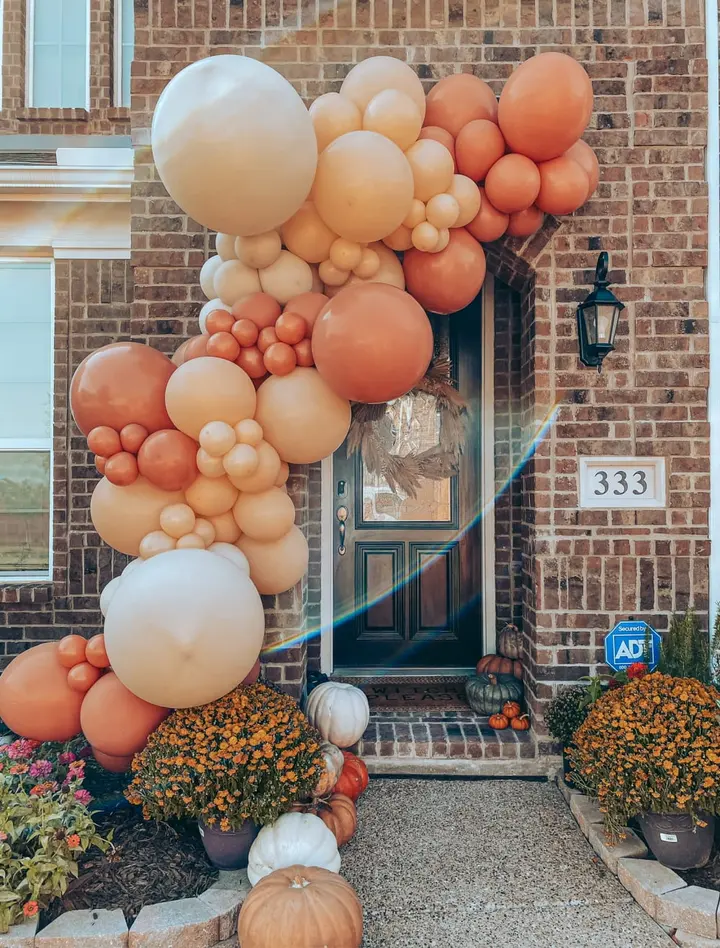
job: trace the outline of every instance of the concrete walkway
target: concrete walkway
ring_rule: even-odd
[[[343,851],[342,874],[355,886],[365,909],[365,948],[480,948],[497,945],[512,948],[670,948],[674,942],[650,919],[599,861],[580,832],[554,784],[508,780],[476,781],[413,780],[373,778],[359,805],[359,832]]]

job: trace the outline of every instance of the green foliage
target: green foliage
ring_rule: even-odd
[[[587,698],[589,689],[582,687],[563,688],[550,702],[545,713],[545,719],[551,734],[555,739],[561,742],[564,749],[571,744],[575,733],[585,719],[589,711],[589,705]]]
[[[718,625],[716,621],[715,639],[712,648],[707,631],[703,629],[694,611],[690,608],[682,615],[674,615],[661,645],[659,666],[657,670],[664,674],[682,678],[693,678],[705,684],[711,684],[713,680],[711,654],[715,655],[717,651]]]

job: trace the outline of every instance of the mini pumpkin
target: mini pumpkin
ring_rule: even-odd
[[[339,748],[329,742],[323,741],[320,748],[323,759],[324,767],[323,771],[313,792],[313,796],[320,797],[325,796],[331,792],[335,786],[340,775],[344,764],[344,759]]]
[[[513,718],[511,721],[511,726],[514,730],[523,731],[530,729],[530,722],[529,718],[527,714],[517,717]]]
[[[342,846],[352,838],[357,828],[357,812],[354,802],[348,797],[342,794],[335,793],[323,800],[317,799],[308,803],[297,803],[292,806],[291,811],[296,812],[310,813],[320,818],[336,837],[338,847]]]
[[[498,652],[506,658],[515,660],[520,659],[522,652],[522,635],[517,626],[508,623],[500,632],[498,636]]]
[[[514,701],[507,701],[502,708],[502,714],[510,720],[514,719],[520,716],[521,712],[521,707],[519,703]]]
[[[522,666],[520,661],[507,658],[500,655],[486,655],[480,659],[476,667],[476,671],[478,675],[490,673],[495,674],[511,674],[518,679],[522,680]]]
[[[509,725],[509,720],[504,714],[496,713],[489,717],[489,725],[495,729],[506,729]]]
[[[466,681],[466,696],[471,708],[479,714],[484,715],[489,715],[500,711],[505,703],[509,701],[517,702],[522,698],[523,686],[513,675],[501,674],[481,674],[470,678]]]
[[[324,739],[342,748],[350,747],[359,740],[366,728],[369,720],[369,707],[367,698],[363,691],[348,683],[329,681],[319,685],[312,690],[306,700],[305,713],[312,726],[316,728]]]
[[[369,777],[366,765],[362,760],[350,752],[343,750],[344,763],[342,771],[335,785],[335,792],[347,796],[355,802],[368,786]]]

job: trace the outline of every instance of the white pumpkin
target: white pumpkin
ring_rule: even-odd
[[[367,698],[363,691],[350,684],[330,681],[319,685],[310,692],[306,702],[305,713],[310,722],[319,732],[324,740],[331,742],[341,748],[348,748],[359,740],[367,727],[370,713]]]
[[[297,865],[320,867],[338,873],[341,863],[335,835],[321,819],[313,814],[290,812],[283,815],[274,823],[263,827],[250,848],[248,859],[248,878],[252,886],[275,870]]]
[[[313,792],[313,796],[317,797],[324,796],[331,792],[338,780],[342,771],[344,764],[343,752],[335,745],[327,741],[323,741],[320,746],[320,751],[323,758],[323,771]]]

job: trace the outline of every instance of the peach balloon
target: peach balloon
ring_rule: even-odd
[[[497,121],[498,105],[495,95],[489,85],[479,78],[468,73],[459,73],[442,78],[429,92],[427,98],[427,107],[424,124],[428,126],[440,126],[456,138],[463,127],[473,120],[482,119]]]
[[[219,297],[227,305],[232,307],[236,303],[242,300],[247,296],[260,291],[261,287],[258,271],[247,266],[238,260],[230,260],[223,263],[215,273],[215,287]]]
[[[369,248],[364,248],[362,254],[360,262],[353,270],[354,274],[362,279],[370,279],[376,275],[380,268],[380,258],[376,251]]]
[[[313,352],[318,372],[332,390],[343,399],[361,402],[382,403],[401,396],[414,387],[425,374],[433,354],[433,330],[423,309],[409,294],[390,286],[369,283],[349,287],[328,303],[318,319],[313,336]],[[262,389],[259,400],[262,409]]]
[[[525,209],[535,202],[540,189],[540,173],[537,166],[529,159],[519,154],[507,154],[494,164],[486,176],[485,185],[485,192],[492,205],[503,213],[509,214]]]
[[[544,212],[558,216],[572,213],[583,204],[590,190],[590,182],[587,174],[578,162],[567,156],[561,156],[541,163],[538,167],[541,181],[540,190],[536,200],[537,206]]]
[[[104,754],[99,750],[92,748],[93,757],[99,765],[105,770],[111,773],[125,773],[130,769],[134,755],[130,755],[122,757]]]
[[[329,252],[329,260],[338,270],[349,271],[353,270],[361,261],[363,248],[360,244],[343,238],[339,238],[333,242]]]
[[[427,202],[426,210],[427,222],[439,229],[454,227],[460,214],[460,208],[456,199],[450,194],[446,192],[433,197]]]
[[[203,357],[191,361],[178,368],[167,387],[166,396],[167,409],[174,426],[196,440],[205,424],[211,421],[224,421],[232,426],[242,419],[254,416],[256,402],[255,389],[248,375],[233,363],[208,357]]]
[[[325,286],[338,287],[343,286],[346,282],[350,274],[349,270],[340,269],[329,260],[321,262],[319,269],[319,275]]]
[[[498,239],[506,232],[509,222],[509,215],[502,213],[495,208],[488,199],[483,188],[479,188],[481,199],[480,209],[475,217],[467,226],[468,232],[480,242],[491,242]]]
[[[393,142],[376,132],[359,131],[349,133],[333,141],[320,156],[313,192],[317,209],[324,222],[338,235],[360,243],[380,240],[399,226],[409,210],[413,195],[413,182],[411,169],[403,153]]]
[[[164,491],[140,476],[131,486],[117,487],[104,478],[96,485],[91,498],[90,512],[93,525],[103,541],[120,552],[133,556],[139,556],[140,543],[147,534],[160,529],[160,514],[167,505],[184,502],[184,494],[180,491]]]
[[[122,683],[139,698],[163,707],[193,707],[208,703],[226,694],[240,683],[255,663],[263,641],[265,622],[263,607],[257,590],[242,569],[225,558],[204,550],[176,550],[150,560],[124,580],[105,622],[105,641],[113,669]]]
[[[214,458],[223,456],[236,444],[236,435],[233,427],[225,422],[219,421],[213,421],[203,426],[198,438],[201,448],[209,455]]]
[[[309,559],[308,541],[298,527],[293,526],[286,535],[275,541],[259,541],[243,535],[236,545],[245,555],[250,565],[250,579],[260,593],[264,595],[276,595],[294,587],[306,573]]]
[[[565,157],[571,158],[581,166],[588,176],[589,180],[589,191],[585,198],[586,201],[595,191],[599,182],[600,171],[597,156],[591,147],[584,141],[580,139],[565,153]]]
[[[485,254],[477,241],[463,228],[451,230],[448,246],[438,253],[424,254],[412,249],[406,253],[403,263],[409,292],[427,311],[446,315],[454,313],[466,307],[475,299],[483,284],[486,270]]]
[[[165,407],[164,396],[167,383],[176,368],[167,356],[151,347],[131,342],[118,342],[97,349],[83,360],[73,375],[70,391],[70,401],[74,420],[85,436],[97,426],[107,426],[117,431],[131,423],[141,424],[150,432],[171,426]]]
[[[238,236],[258,235],[279,226],[295,212],[311,189],[317,156],[317,145],[312,120],[300,96],[278,72],[258,60],[236,54],[206,57],[184,68],[168,82],[155,108],[151,133],[154,160],[160,177],[171,196],[192,219],[211,229]]]
[[[331,92],[320,96],[309,106],[309,112],[313,125],[317,142],[318,153],[322,152],[331,142],[342,135],[362,128],[362,114],[360,110],[349,98],[342,96],[338,93]]]
[[[349,402],[336,394],[315,369],[298,367],[287,376],[272,376],[263,383],[258,391],[258,403],[256,418],[263,428],[265,438],[277,451],[281,459],[289,463],[304,464],[316,462],[333,453],[345,439],[350,426],[351,414]]]
[[[207,353],[207,346],[209,339],[208,335],[201,335],[194,337],[188,341],[187,347],[184,352],[183,365],[191,360],[205,356]]]
[[[368,103],[363,116],[363,129],[376,132],[390,138],[403,152],[418,139],[422,124],[422,117],[415,102],[405,93],[396,89],[388,88],[378,93]]]
[[[161,530],[149,532],[142,540],[139,546],[139,551],[140,557],[144,560],[148,560],[153,557],[170,551],[176,548],[178,541],[171,537]]]
[[[253,419],[245,419],[237,424],[234,429],[235,436],[238,443],[256,446],[263,440],[263,434],[261,426]]]
[[[505,142],[501,132],[495,122],[485,119],[476,119],[464,126],[459,133],[455,144],[457,168],[460,173],[467,176],[476,182],[483,181],[491,167],[505,154]]]
[[[411,230],[419,224],[426,220],[426,206],[424,202],[416,198],[413,198],[412,204],[409,212],[403,221],[402,227]]]
[[[242,477],[231,477],[231,483],[239,490],[246,493],[257,493],[268,489],[273,486],[280,470],[281,461],[277,451],[267,441],[262,441],[254,447],[259,460],[256,470],[250,475]]]
[[[227,543],[232,544],[236,543],[240,536],[240,530],[230,510],[226,513],[209,519],[215,530],[215,540],[219,543]]]
[[[439,241],[439,230],[427,221],[416,226],[412,232],[412,241],[413,247],[422,252],[432,252]]]
[[[170,491],[184,490],[193,482],[198,472],[196,460],[197,446],[195,440],[175,429],[154,432],[143,442],[138,455],[138,466],[140,474],[157,487]]]
[[[208,478],[203,475],[199,475],[192,485],[186,490],[185,494],[188,505],[192,507],[195,513],[205,517],[217,516],[231,509],[237,496],[237,490],[225,476],[217,478]]]
[[[201,518],[197,518],[193,532],[201,538],[206,548],[215,541],[216,534],[214,526],[209,519]]]
[[[292,312],[302,316],[307,321],[309,332],[311,333],[315,321],[319,313],[329,298],[320,292],[311,292],[298,295],[289,300],[285,307],[285,312]]]
[[[69,687],[74,691],[83,694],[87,693],[98,680],[101,675],[101,670],[88,662],[83,662],[76,665],[68,671],[67,678]]]
[[[217,233],[216,238],[216,249],[217,253],[223,261],[237,259],[235,252],[235,245],[236,237],[230,234],[224,233]]]
[[[232,308],[232,314],[236,321],[248,319],[253,322],[259,330],[273,326],[281,312],[281,307],[273,297],[262,291],[251,295],[237,302]]]
[[[256,683],[260,676],[262,665],[259,658],[253,667],[241,684],[244,686],[248,686]]]
[[[148,436],[148,431],[143,426],[136,424],[129,424],[120,430],[120,438],[123,450],[131,453],[136,454]]]
[[[16,656],[5,669],[0,677],[0,718],[11,731],[24,738],[41,741],[68,741],[80,732],[80,709],[84,696],[72,690],[67,681],[68,669],[58,661],[58,643],[52,642],[35,646]]]
[[[191,549],[204,550],[207,545],[203,537],[197,533],[193,532],[188,534],[187,534],[178,540],[175,548],[179,550],[186,550]]]
[[[88,448],[92,453],[108,458],[123,450],[118,432],[114,429],[108,426],[99,426],[92,429],[87,436],[87,442]]]
[[[274,486],[279,487],[283,487],[287,483],[289,476],[289,466],[286,462],[282,462],[280,472],[275,482]]]
[[[593,98],[592,85],[588,75],[580,64],[566,54],[555,52],[545,52],[528,59],[515,70],[505,84],[500,97],[498,113],[498,123],[508,145],[513,151],[539,162],[560,156],[578,140],[587,126],[592,112]]]
[[[223,459],[223,463],[226,473],[231,477],[246,477],[254,474],[259,465],[259,458],[255,447],[247,444],[236,444]]]
[[[285,222],[281,230],[283,242],[289,251],[309,263],[320,263],[328,257],[330,249],[337,235],[326,225],[320,216],[314,203],[306,201],[291,219]]]
[[[165,508],[160,515],[160,525],[163,532],[171,538],[178,539],[184,535],[193,531],[195,527],[196,518],[193,509],[187,504],[173,504]]]
[[[282,248],[282,242],[278,230],[272,230],[258,235],[245,237],[238,237],[235,242],[235,252],[238,259],[248,267],[254,269],[261,269],[270,265],[277,259]]]
[[[209,454],[202,447],[197,450],[196,461],[199,472],[205,476],[212,478],[221,477],[224,473],[224,469],[222,461],[222,456],[213,456]]]
[[[395,286],[399,289],[405,289],[405,279],[401,262],[393,251],[381,241],[370,244],[370,248],[376,252],[380,260],[379,269],[373,277],[364,280],[354,274],[350,276],[345,286],[355,285],[365,283],[382,283]],[[333,298],[343,288],[329,288],[327,294],[329,298]]]
[[[252,494],[240,493],[233,509],[233,516],[243,534],[255,540],[269,541],[278,540],[291,529],[295,521],[295,509],[292,501],[288,495],[278,487],[273,486],[266,491]]]
[[[83,734],[94,749],[114,757],[129,756],[143,749],[150,734],[170,713],[169,708],[148,703],[135,695],[125,687],[114,672],[109,672],[102,677],[86,696],[81,711],[81,722]]]
[[[135,456],[127,452],[121,452],[106,460],[103,473],[109,481],[117,486],[128,486],[136,480],[138,476],[138,462]]]
[[[405,251],[413,246],[413,239],[412,237],[414,226],[412,230],[408,227],[404,225],[400,225],[396,230],[383,239],[383,243],[388,247],[396,251]]]
[[[525,237],[530,236],[538,231],[542,225],[544,220],[544,213],[537,206],[533,205],[529,208],[515,213],[510,216],[507,232],[508,236],[515,237]]]
[[[384,56],[374,56],[360,62],[352,68],[342,83],[340,94],[355,103],[362,114],[372,99],[379,93],[388,89],[403,92],[411,98],[419,112],[422,121],[425,116],[426,104],[425,95],[421,81],[413,70],[405,63],[392,57]]]
[[[424,139],[417,142],[407,150],[406,157],[412,172],[415,198],[425,202],[435,195],[445,192],[451,184],[455,170],[452,157],[446,148],[434,140]]]
[[[312,272],[308,263],[293,253],[283,249],[275,262],[259,272],[261,287],[264,292],[271,296],[281,305],[286,304],[291,298],[302,293],[311,291],[313,280]]]
[[[214,287],[214,276],[218,268],[223,262],[223,258],[217,255],[207,259],[200,271],[200,283],[202,291],[208,299],[212,299],[217,296]]]
[[[446,228],[439,230],[438,240],[432,251],[433,253],[437,253],[443,250],[448,246],[450,239],[450,230]]]
[[[83,636],[76,634],[72,634],[64,637],[58,641],[57,658],[61,665],[67,669],[69,669],[85,661],[85,653],[87,641]]]
[[[458,203],[459,209],[459,216],[452,227],[463,227],[472,221],[478,214],[481,204],[481,197],[479,189],[473,180],[461,174],[456,174],[448,191]]]
[[[449,132],[438,126],[427,126],[421,129],[419,136],[419,140],[428,139],[436,141],[443,145],[450,153],[453,159],[454,165],[456,169],[456,158],[455,139]]]
[[[94,636],[88,641],[86,649],[86,658],[89,663],[96,667],[101,669],[108,668],[110,664],[105,647],[103,634],[99,634]]]

